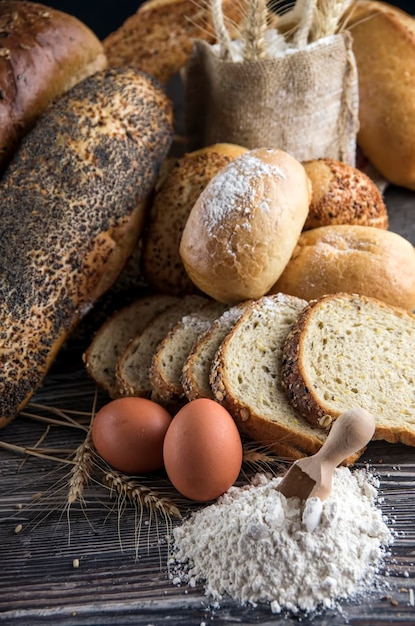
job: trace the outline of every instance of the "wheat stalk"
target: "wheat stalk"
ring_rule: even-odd
[[[159,492],[147,486],[141,484],[135,479],[121,473],[115,471],[105,472],[103,480],[104,484],[113,492],[117,493],[120,498],[127,499],[134,504],[141,507],[145,507],[154,512],[158,512],[165,517],[175,517],[180,519],[182,516],[177,506],[168,498],[161,496]]]
[[[267,30],[269,22],[269,12],[267,4],[267,0],[251,0],[248,6],[247,17],[241,33],[244,46],[244,60],[257,60],[266,57],[265,34]]]
[[[68,486],[67,506],[69,506],[77,500],[83,501],[84,488],[90,480],[93,468],[95,451],[94,450],[92,441],[91,430],[89,430],[84,440],[77,449],[74,458],[74,465],[71,471]]]

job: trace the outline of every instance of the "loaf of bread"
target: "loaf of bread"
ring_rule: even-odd
[[[0,342],[1,379],[0,384],[0,426],[15,417],[41,383],[59,349],[77,322],[113,283],[131,252],[142,229],[148,198],[154,185],[160,163],[169,149],[173,132],[173,115],[171,102],[152,78],[133,68],[111,68],[86,78],[55,101],[25,138],[0,183],[0,235],[3,243],[0,264],[1,335]]]
[[[233,305],[249,298],[259,298],[269,290],[281,274],[290,258],[306,220],[311,194],[311,186],[303,166],[292,156],[282,150],[259,148],[242,154],[226,166],[210,181],[193,206],[185,226],[180,244],[180,254],[187,273],[198,288],[215,299]]]
[[[299,315],[294,323],[284,346],[282,365],[282,382],[291,403],[311,424],[327,428],[343,411],[360,406],[373,414],[376,420],[375,439],[383,439],[392,443],[399,442],[415,446],[415,396],[414,392],[415,350],[415,316],[410,312],[393,307],[375,299],[349,294],[337,294],[326,296],[310,303]]]
[[[373,180],[367,175],[353,166],[333,159],[322,158],[302,163],[312,184],[312,195],[308,215],[304,226],[305,230],[333,224],[351,224],[371,226],[388,229],[388,218],[387,209],[379,189]]]
[[[183,317],[167,334],[158,346],[153,356],[150,369],[150,382],[154,393],[161,401],[170,404],[179,404],[186,400],[186,396],[181,379],[184,364],[190,352],[202,333],[208,329],[214,320],[224,312],[226,305],[212,300],[199,310]]]
[[[141,4],[135,14],[131,16],[114,32],[109,35],[103,42],[109,65],[133,65],[153,75],[163,83],[167,83],[179,70],[185,66],[191,54],[194,39],[201,39],[213,44],[217,40],[213,26],[210,4],[204,1],[198,2],[191,0],[147,0]],[[237,31],[237,26],[243,17],[243,7],[241,3],[230,0],[223,0],[222,8],[229,31],[234,35]]]
[[[215,399],[229,410],[236,422],[241,433],[256,442],[268,445],[277,453],[286,458],[293,459],[315,453],[325,440],[326,434],[322,428],[313,426],[294,409],[281,385],[281,374],[282,354],[286,339],[298,315],[307,303],[297,298],[280,294],[265,296],[250,304],[223,341],[212,364],[210,381]]]
[[[222,168],[247,149],[230,144],[217,144],[194,152],[188,153],[177,159],[164,174],[158,185],[150,210],[143,239],[142,268],[146,280],[150,287],[157,292],[181,295],[188,293],[195,293],[197,289],[185,270],[179,254],[180,240],[191,209],[208,183]]]
[[[387,303],[411,310],[415,309],[415,250],[411,243],[402,236],[391,231],[368,226],[348,225],[333,225],[302,232],[292,256],[283,273],[270,291],[272,293],[283,292],[308,300],[314,299],[326,294],[342,292],[355,293],[377,298]]]
[[[147,295],[136,300],[113,313],[98,329],[89,345],[83,354],[83,360],[87,371],[93,380],[108,393],[111,398],[116,398],[120,396],[116,378],[116,366],[124,351],[131,340],[142,331],[151,320],[179,300],[170,295]]]
[[[21,139],[33,125],[48,104],[56,97],[87,76],[105,68],[106,60],[103,45],[89,28],[75,17],[37,3],[13,0],[0,1],[0,171],[3,171],[16,149]]]
[[[249,301],[228,308],[218,319],[216,319],[200,337],[189,353],[183,365],[181,375],[181,382],[187,398],[190,401],[199,398],[206,398],[213,399],[213,393],[210,384],[210,374],[213,361],[222,342],[243,313]]]
[[[382,175],[392,183],[415,190],[415,136],[413,131],[415,124],[415,19],[400,9],[384,2],[372,0],[356,0],[352,5],[346,18],[346,23],[353,37],[353,50],[358,70],[359,90],[359,119],[360,127],[357,137],[358,143],[364,153]]]
[[[187,295],[164,311],[153,318],[134,338],[127,346],[118,361],[116,368],[116,377],[120,395],[127,396],[134,396],[152,398],[154,391],[150,379],[150,370],[153,357],[160,343],[174,326],[184,317],[202,308],[208,302],[207,298],[196,295]]]

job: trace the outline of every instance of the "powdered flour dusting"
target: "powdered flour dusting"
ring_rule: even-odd
[[[312,612],[320,607],[334,608],[339,600],[351,597],[358,591],[369,588],[383,558],[386,546],[392,544],[392,535],[377,505],[377,481],[362,469],[353,472],[342,466],[335,471],[332,492],[323,505],[320,525],[312,532],[308,532],[302,517],[302,511],[298,498],[287,499],[275,489],[282,478],[258,474],[248,486],[233,487],[215,503],[195,513],[174,531],[174,551],[175,577],[193,586],[199,581],[204,581],[206,595],[218,601],[227,595],[245,604],[270,603],[272,612],[278,613],[284,610]]]

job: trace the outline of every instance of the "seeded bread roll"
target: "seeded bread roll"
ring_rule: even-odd
[[[340,224],[351,224],[371,226],[388,229],[388,220],[387,209],[379,189],[373,181],[364,173],[348,164],[333,159],[323,158],[302,163],[312,184],[312,196],[308,214],[303,230],[329,225]]]
[[[187,62],[190,57],[194,39],[201,39],[213,44],[217,40],[212,22],[210,3],[191,0],[148,0],[140,5],[136,13],[128,18],[117,30],[109,35],[103,42],[109,65],[133,65],[151,74],[163,83],[167,83]],[[243,17],[243,5],[232,0],[223,0],[222,9],[231,34],[237,33],[237,25]]]
[[[21,139],[33,125],[48,104],[56,97],[84,78],[106,67],[106,58],[102,44],[90,29],[75,17],[40,4],[22,1],[6,1],[0,2],[0,169],[2,171],[14,153]]]
[[[157,188],[150,210],[143,239],[142,268],[147,282],[154,291],[176,295],[183,295],[197,292],[197,288],[190,279],[184,268],[179,252],[180,240],[191,209],[210,180],[226,165],[239,155],[247,151],[245,148],[231,144],[215,144],[204,149],[186,154],[176,160],[165,174]]]
[[[187,273],[198,288],[215,299],[231,305],[252,298],[258,298],[268,291],[281,274],[290,258],[306,220],[311,194],[311,186],[303,166],[292,156],[281,150],[260,148],[246,152],[226,166],[211,180],[194,205],[185,226],[180,245],[180,254]]]
[[[116,279],[136,243],[143,226],[148,197],[154,185],[158,169],[171,144],[173,129],[173,115],[171,103],[154,79],[132,68],[114,68],[97,73],[78,84],[52,104],[25,138],[0,183],[0,236],[3,243],[0,261],[0,289],[1,313],[0,362],[2,374],[0,382],[0,425],[4,425],[16,415],[41,383],[59,349],[74,326]]]
[[[415,135],[413,131],[415,124],[415,19],[400,9],[384,2],[367,0],[358,0],[352,4],[346,22],[353,38],[353,50],[358,70],[359,88],[359,131],[357,137],[358,143],[365,155],[385,178],[395,184],[415,190]]]
[[[387,303],[411,310],[415,309],[415,249],[409,241],[394,232],[368,226],[348,225],[335,225],[313,229],[302,233],[291,258],[284,271],[269,293],[282,292],[310,300],[329,294],[341,292],[355,293],[377,298]]]
[[[333,420],[346,410],[357,407],[363,408],[373,414],[376,420],[375,439],[383,439],[392,443],[400,442],[415,446],[415,403],[414,386],[415,354],[415,316],[410,312],[393,307],[373,298],[349,294],[328,295],[309,304],[299,315],[288,336],[283,350],[282,373],[282,383],[293,407],[313,425],[329,428]]]
[[[116,365],[130,341],[155,317],[177,301],[173,296],[163,295],[149,295],[136,300],[112,314],[102,325],[95,334],[90,344],[83,354],[83,359],[86,369],[91,377],[101,387],[106,390],[110,397],[115,398],[121,396],[116,379]]]

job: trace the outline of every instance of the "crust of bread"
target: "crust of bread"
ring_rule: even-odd
[[[384,177],[394,184],[415,189],[415,137],[413,130],[415,123],[415,21],[411,16],[400,9],[384,2],[365,0],[359,0],[352,5],[346,20],[353,39],[353,50],[357,64],[359,84],[359,118],[360,126],[357,139],[362,151]]]
[[[306,220],[311,194],[311,186],[303,166],[293,157],[284,151],[261,148],[246,152],[227,165],[209,182],[191,210],[182,235],[179,252],[187,273],[198,288],[215,299],[231,305],[252,298],[258,298],[265,294],[280,275],[290,258]]]
[[[394,232],[368,226],[350,225],[333,225],[302,232],[291,258],[280,277],[271,290],[271,293],[283,292],[308,300],[318,298],[326,294],[342,292],[356,293],[377,298],[383,301],[412,311],[415,307],[415,249],[409,241]]]
[[[0,170],[4,170],[22,138],[34,124],[49,103],[56,97],[84,78],[106,67],[107,62],[102,44],[92,31],[84,24],[73,16],[37,3],[10,0],[0,2],[0,146]]]
[[[3,244],[0,265],[1,326],[0,358],[3,375],[0,381],[0,425],[4,425],[18,413],[41,383],[60,347],[79,320],[116,279],[135,245],[143,226],[147,198],[153,188],[160,163],[169,149],[173,132],[173,115],[171,103],[153,79],[133,68],[111,68],[86,78],[54,102],[22,142],[0,185],[0,227]]]
[[[158,184],[148,217],[143,242],[142,269],[146,280],[153,290],[174,295],[197,293],[198,289],[191,280],[185,270],[179,252],[181,237],[191,209],[208,183],[221,169],[235,158],[246,151],[246,149],[232,144],[216,144],[203,149],[185,154],[170,165],[167,171],[162,172],[162,179]]]
[[[345,410],[360,406],[373,414],[376,420],[375,439],[383,439],[391,443],[399,442],[415,446],[415,408],[413,399],[415,386],[412,376],[415,366],[413,355],[415,344],[415,316],[409,312],[386,304],[375,299],[353,294],[340,293],[335,295],[328,295],[310,303],[301,311],[288,336],[283,350],[282,369],[282,384],[293,407],[312,424],[326,429]],[[317,346],[325,345],[330,339],[338,345],[333,358],[338,362],[327,367],[312,348],[312,342]],[[388,357],[394,342],[408,348],[406,352],[412,362],[395,360],[390,364]],[[405,392],[405,387],[411,399],[412,406],[400,398]],[[328,378],[324,379],[325,370],[329,370]],[[395,329],[394,320],[399,324]],[[335,317],[336,310],[340,318]]]
[[[172,296],[164,295],[148,295],[135,301],[112,314],[101,326],[97,331],[88,347],[83,354],[83,359],[87,372],[96,383],[107,392],[112,399],[121,396],[118,386],[115,373],[118,360],[131,340],[157,315],[179,300]]]
[[[340,224],[352,224],[370,226],[386,229],[389,227],[387,209],[379,189],[373,181],[364,173],[348,164],[333,159],[324,158],[302,163],[312,184],[312,195],[308,214],[303,230],[329,225]]]
[[[184,67],[190,57],[194,39],[201,39],[214,44],[216,37],[212,22],[211,11],[209,3],[190,0],[147,0],[138,9],[136,13],[128,18],[117,30],[106,37],[103,42],[109,65],[134,65],[154,76],[163,83],[167,83],[177,72]],[[237,25],[243,17],[243,10],[240,2],[224,0],[222,7],[228,29],[232,37],[237,31]]]

